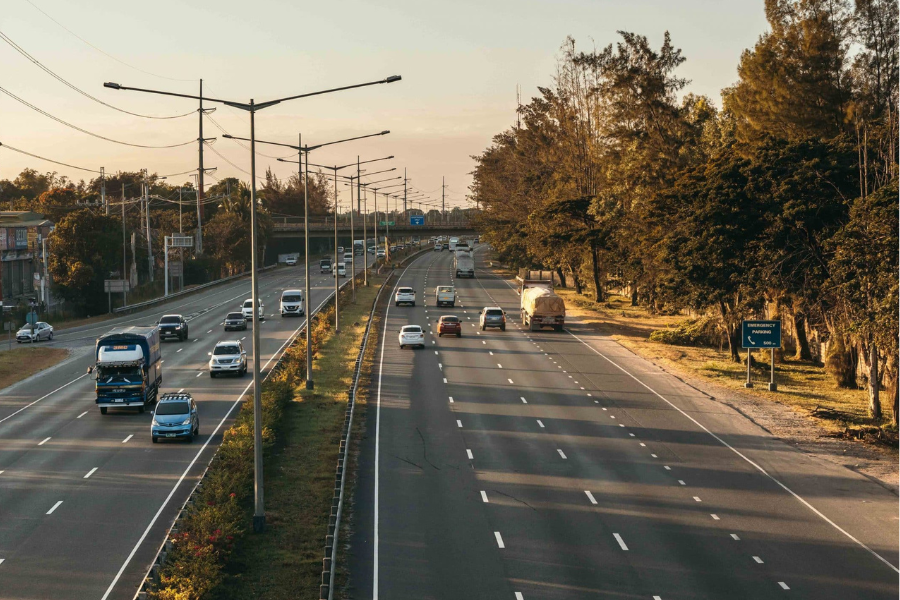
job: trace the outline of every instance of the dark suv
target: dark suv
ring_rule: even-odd
[[[177,338],[181,341],[185,341],[188,337],[188,325],[183,316],[176,314],[164,315],[157,323],[161,340],[169,337],[173,337]]]

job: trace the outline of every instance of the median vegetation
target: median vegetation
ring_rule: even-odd
[[[27,346],[29,347],[16,347],[0,352],[0,391],[39,372],[54,366],[68,357],[68,351],[60,348]]]

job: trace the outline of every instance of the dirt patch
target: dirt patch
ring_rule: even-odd
[[[59,348],[47,347],[37,347],[27,346],[0,353],[0,391],[32,375],[55,365],[67,358],[69,354],[68,350]]]

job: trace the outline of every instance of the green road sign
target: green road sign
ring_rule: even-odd
[[[396,222],[392,221],[381,221],[380,224],[382,226],[394,226]]]

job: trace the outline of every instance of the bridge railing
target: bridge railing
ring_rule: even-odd
[[[449,218],[443,219],[425,217],[424,228],[435,229],[449,229],[470,228],[469,219],[453,219]],[[304,219],[300,217],[272,217],[274,231],[298,231],[304,229]],[[333,230],[335,225],[333,217],[312,217],[309,223],[309,228],[314,231]],[[408,218],[403,220],[398,217],[387,219],[378,219],[379,230],[383,230],[385,221],[394,221],[392,227],[405,229],[411,227],[423,227],[419,225],[410,225]],[[346,215],[340,215],[337,221],[338,229],[348,229],[350,225],[350,218]],[[370,217],[366,222],[367,228],[372,232],[375,221]],[[362,231],[362,220],[354,219],[354,227]]]

